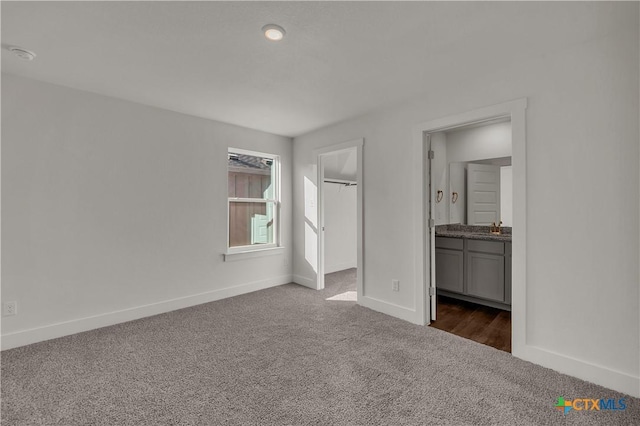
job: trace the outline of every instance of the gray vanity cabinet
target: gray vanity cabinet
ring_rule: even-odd
[[[443,295],[510,310],[511,298],[511,242],[479,240],[463,238],[436,237],[436,247],[435,251],[436,265],[436,286],[438,293]]]
[[[505,298],[505,272],[504,243],[500,242],[487,241],[467,240],[468,248],[466,259],[467,279],[467,284],[466,293],[469,295],[500,302],[504,302]]]
[[[463,293],[464,277],[463,273],[464,269],[463,252],[454,250],[436,248],[436,264],[437,284],[438,288],[445,290],[462,293]]]
[[[464,244],[462,239],[446,238],[436,237],[436,250],[436,285],[438,289],[461,293],[464,291],[464,254],[463,250]]]
[[[506,242],[505,245],[505,303],[510,305],[512,300],[512,295],[511,291],[512,287],[512,242]]]

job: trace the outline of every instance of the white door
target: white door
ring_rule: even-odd
[[[469,163],[467,167],[467,225],[480,225],[485,226],[500,222],[500,167],[492,165],[478,164]]]
[[[435,265],[435,207],[436,201],[435,186],[436,178],[433,167],[435,158],[434,157],[431,145],[431,136],[427,134],[425,138],[425,144],[427,148],[427,158],[429,170],[428,184],[429,194],[428,198],[429,202],[429,208],[428,206],[429,216],[428,221],[429,237],[428,241],[429,245],[430,261],[430,283],[428,295],[430,302],[430,321],[436,321],[436,309],[437,305],[436,292],[436,281],[435,276],[436,272]]]

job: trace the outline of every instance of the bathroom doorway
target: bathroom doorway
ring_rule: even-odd
[[[471,307],[468,317],[450,327],[460,329],[477,327],[481,316],[498,328],[511,337],[511,354],[518,356],[526,350],[526,180],[525,119],[526,99],[521,99],[423,123],[415,127],[415,155],[422,159],[420,170],[423,184],[417,198],[416,208],[422,212],[416,217],[415,229],[421,231],[421,235],[416,237],[416,274],[424,282],[422,302],[418,304],[418,314],[424,315],[424,323],[440,327],[446,321],[446,312]],[[510,191],[512,208],[510,212],[501,212],[495,191],[492,202],[493,216],[478,209],[481,224],[462,224],[473,212],[458,206],[452,208],[453,201],[460,202],[467,188],[466,183],[453,191],[448,182],[466,181],[466,177],[452,177],[448,171],[459,167],[433,163],[438,157],[438,134],[445,132],[449,134],[500,123],[511,128],[507,130],[511,137],[511,159],[508,165],[506,155],[498,154],[482,158],[475,153],[472,160],[481,163],[497,162],[496,167],[511,167],[512,186]],[[508,232],[504,219],[500,225],[500,217],[511,214],[512,241],[504,239],[494,247],[490,238],[466,238],[455,231],[478,233],[494,231],[503,239]],[[481,285],[486,282],[504,282],[508,277],[510,282],[510,295],[496,286],[486,288]],[[451,219],[461,226],[482,227],[482,229],[437,229],[436,220],[440,226],[452,224]],[[512,314],[510,326],[506,319],[509,306]],[[436,231],[450,231],[449,235],[438,232],[438,247],[436,247]],[[445,279],[439,295],[437,282]],[[447,254],[436,261],[437,252]],[[497,309],[491,319],[488,309]],[[490,175],[481,170],[483,179]],[[453,159],[457,155],[454,150],[449,157]],[[460,303],[454,309],[449,303]],[[508,345],[501,345],[503,350],[508,350]],[[492,339],[484,336],[485,343]],[[465,208],[469,198],[465,195]],[[457,297],[444,300],[452,295]],[[480,298],[483,303],[476,303]]]
[[[504,116],[427,134],[426,141],[430,152],[429,185],[434,190],[429,192],[431,217],[434,223],[435,248],[432,257],[431,268],[436,296],[432,299],[431,326],[509,352],[511,349],[511,254],[512,216],[512,133],[510,116]]]

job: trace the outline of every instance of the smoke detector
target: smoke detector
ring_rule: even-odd
[[[32,61],[35,58],[36,54],[28,50],[19,47],[13,46],[8,48],[10,49],[9,50],[22,60],[28,61]]]

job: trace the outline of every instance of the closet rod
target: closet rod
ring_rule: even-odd
[[[325,179],[324,182],[327,183],[339,184],[347,186],[357,186],[357,182],[348,181],[332,180]]]

